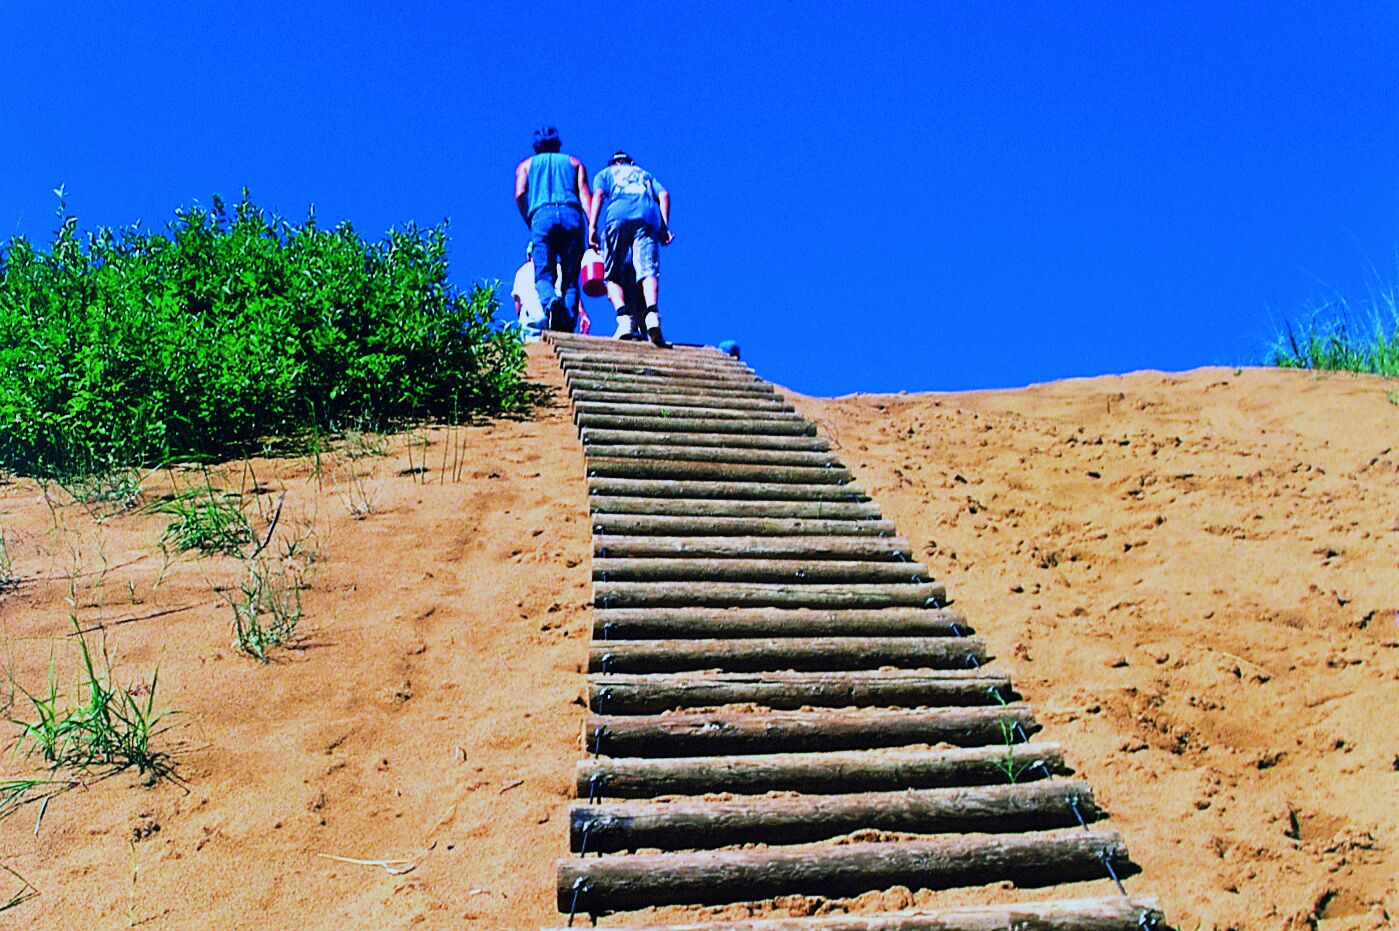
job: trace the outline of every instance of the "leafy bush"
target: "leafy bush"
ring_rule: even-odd
[[[1394,377],[1399,375],[1399,293],[1393,285],[1376,289],[1368,300],[1358,307],[1353,307],[1343,299],[1329,301],[1313,309],[1306,320],[1296,323],[1288,321],[1269,349],[1267,363],[1274,366],[1322,370],[1338,370],[1371,373]]]
[[[216,196],[212,208],[179,209],[163,233],[103,228],[85,235],[61,206],[61,223],[47,251],[17,236],[0,253],[0,465],[34,474],[89,474],[119,463],[149,463],[246,451],[270,436],[317,428],[507,410],[525,404],[522,346],[516,334],[490,326],[497,299],[491,287],[460,294],[447,284],[446,225],[390,231],[382,242],[365,241],[348,222],[327,231],[318,227],[313,212],[298,226],[253,205],[246,191],[230,213]]]

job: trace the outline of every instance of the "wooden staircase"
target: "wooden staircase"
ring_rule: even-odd
[[[1089,785],[1068,777],[1058,745],[1031,739],[1039,726],[1006,677],[985,668],[987,649],[922,565],[808,421],[748,367],[708,346],[659,350],[649,345],[551,333],[549,340],[563,365],[586,456],[594,537],[594,639],[590,648],[584,745],[569,833],[572,855],[559,863],[557,897],[560,912],[599,915],[667,905],[714,905],[794,895],[840,897],[896,887],[936,889],[1001,882],[1038,887],[1111,876],[1121,895],[888,913],[644,926],[693,931],[987,931],[991,929],[1128,931],[1164,927],[1155,899],[1126,895],[1119,879],[1135,871],[1119,834],[1104,828]]]

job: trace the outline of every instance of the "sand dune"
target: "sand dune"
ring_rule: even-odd
[[[263,666],[231,651],[226,592],[242,571],[229,557],[162,559],[155,542],[168,518],[131,511],[100,519],[20,479],[0,486],[0,520],[21,585],[0,595],[9,675],[25,689],[41,686],[51,652],[64,683],[76,669],[67,598],[84,626],[104,625],[120,680],[135,682],[160,665],[158,704],[182,711],[165,737],[177,780],[93,774],[46,805],[26,804],[0,819],[0,861],[31,879],[41,894],[1,917],[53,927],[406,927],[534,928],[553,919],[553,859],[564,852],[588,618],[588,528],[581,454],[566,410],[555,405],[532,419],[396,437],[382,455],[326,457],[318,482],[307,459],[253,460],[264,509],[285,494],[282,535],[312,552],[303,643]],[[845,462],[940,576],[1075,765],[1094,785],[1145,872],[1129,886],[1158,896],[1181,928],[1381,928],[1399,919],[1399,724],[1399,411],[1378,379],[1259,370],[1212,369],[1062,382],[1016,391],[795,400],[838,443]],[[968,895],[897,892],[842,904],[857,911]],[[561,384],[551,359],[535,352],[531,370],[543,384]],[[217,470],[224,485],[248,485],[245,463]],[[767,911],[820,911],[832,905],[795,899]],[[6,756],[6,777],[32,769],[32,761]],[[160,472],[144,483],[150,499],[172,479]],[[470,453],[456,476],[450,460],[459,443]],[[17,692],[6,717],[29,713]],[[373,513],[350,513],[367,496]]]

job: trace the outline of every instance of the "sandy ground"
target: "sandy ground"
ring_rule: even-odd
[[[245,489],[264,515],[286,496],[273,546],[307,571],[302,642],[263,665],[231,650],[227,603],[244,570],[230,557],[164,559],[156,543],[168,517],[131,510],[101,518],[23,479],[0,485],[0,522],[20,585],[0,594],[7,678],[29,691],[42,686],[51,654],[63,684],[77,668],[68,599],[83,627],[104,626],[118,681],[139,686],[159,666],[156,706],[179,710],[158,742],[176,766],[174,780],[90,773],[46,803],[23,803],[0,819],[0,863],[19,871],[40,893],[0,918],[49,927],[452,927],[522,929],[553,923],[554,861],[564,850],[588,618],[588,530],[581,453],[564,409],[546,406],[535,419],[397,436],[380,455],[346,443],[321,460],[261,459],[215,470],[216,485]],[[1011,392],[799,400],[957,600],[1076,767],[1092,783],[1144,872],[1128,888],[1160,896],[1173,923],[1185,929],[1382,928],[1399,920],[1399,704],[1399,411],[1377,379],[1216,369],[1063,382]],[[767,911],[796,913],[1035,895],[994,888],[968,893],[889,893],[840,904],[785,900]],[[6,778],[33,772],[36,761],[5,755]],[[534,377],[559,385],[552,361],[535,352]],[[10,718],[33,717],[22,693],[8,688]],[[147,501],[170,487],[163,472],[145,480]],[[1074,886],[1073,893],[1104,893],[1106,882]]]

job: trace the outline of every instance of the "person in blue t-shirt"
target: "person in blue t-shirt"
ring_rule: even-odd
[[[590,243],[598,249],[598,217],[602,215],[603,251],[608,295],[617,313],[616,338],[628,338],[634,329],[643,330],[656,346],[667,346],[661,331],[658,301],[659,246],[668,244],[675,238],[669,228],[670,194],[648,171],[636,165],[626,152],[618,150],[593,180],[594,194],[589,213]],[[633,268],[643,294],[644,310],[634,311],[628,307],[624,286],[627,264]]]
[[[575,330],[579,305],[579,276],[586,243],[594,237],[587,206],[591,201],[586,170],[578,159],[561,152],[561,141],[555,127],[547,126],[535,131],[533,147],[535,154],[521,162],[516,169],[515,197],[520,212],[531,231],[531,247],[536,289],[541,304],[548,316],[548,329],[569,332]],[[560,266],[562,295],[554,286],[555,266]]]

